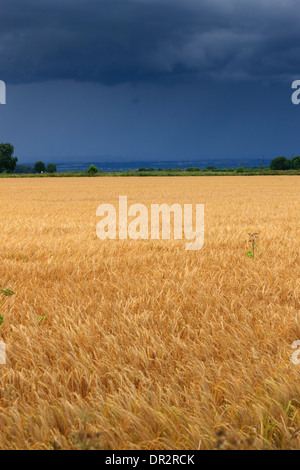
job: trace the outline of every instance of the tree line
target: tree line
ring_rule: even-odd
[[[18,159],[14,154],[14,146],[8,143],[0,143],[0,173],[9,173],[7,174],[16,173],[54,173],[58,170],[55,164],[49,163],[47,166],[41,161],[36,162],[33,167],[25,165],[17,165]]]
[[[45,173],[56,173],[57,169],[56,164],[50,163],[46,166],[44,162],[40,161],[36,162],[33,167],[25,165],[17,165],[18,159],[14,154],[14,147],[9,143],[0,143],[0,173],[36,173],[40,174]],[[270,166],[270,170],[279,170],[283,171],[288,170],[300,170],[300,156],[296,156],[291,159],[282,156],[276,158],[271,161]],[[96,174],[98,171],[97,166],[91,165],[87,171],[90,174]],[[138,172],[149,171],[155,171],[153,168],[149,169],[144,168],[140,168]],[[188,168],[184,171],[201,171],[200,168]],[[218,169],[213,166],[208,166],[207,170],[213,171]],[[236,170],[239,174],[243,172],[244,168],[239,168]],[[163,171],[161,168],[157,171]],[[182,171],[179,168],[178,171]]]
[[[291,159],[287,159],[286,157],[282,156],[283,157],[278,157],[272,160],[270,164],[270,169],[273,170],[300,170],[300,156],[297,156]]]

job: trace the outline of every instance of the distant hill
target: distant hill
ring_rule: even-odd
[[[160,161],[131,161],[109,162],[105,162],[90,158],[85,161],[69,162],[56,162],[58,172],[75,171],[82,171],[88,168],[92,164],[96,165],[100,171],[110,172],[132,170],[136,170],[141,167],[154,168],[155,170],[162,169],[173,169],[177,168],[184,169],[189,167],[205,169],[207,166],[211,165],[221,169],[224,168],[235,168],[241,166],[250,168],[261,167],[262,165],[262,159],[238,159],[202,160]],[[27,162],[22,165],[33,166],[35,162]],[[265,166],[268,167],[271,161],[265,161]],[[48,162],[45,158],[45,163],[49,163]]]

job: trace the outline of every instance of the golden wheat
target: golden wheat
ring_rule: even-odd
[[[5,305],[0,335],[7,347],[7,365],[0,365],[0,449],[247,449],[300,449],[300,367],[291,363],[292,343],[300,339],[299,222],[300,193],[298,176],[252,177],[110,178],[90,178],[0,179],[1,222],[0,284],[17,292]],[[100,241],[96,236],[96,208],[101,202],[117,204],[119,195],[128,195],[128,203],[205,203],[205,245],[201,251],[187,252],[184,241]],[[254,260],[247,258],[249,234],[255,232],[260,234]]]

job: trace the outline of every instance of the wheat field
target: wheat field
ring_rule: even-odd
[[[300,339],[299,220],[300,193],[298,176],[236,177],[128,178],[70,178],[0,179],[1,220],[0,283],[16,292],[3,306],[4,321],[0,329],[0,339],[7,345],[7,364],[0,366],[0,449],[175,449],[300,449],[300,367],[291,362],[293,342]],[[197,203],[205,205],[205,243],[202,251],[185,251],[185,240],[99,240],[96,236],[96,208],[103,203],[117,204],[119,195],[127,195],[129,203]],[[257,232],[259,248],[255,259],[248,259],[248,232]]]

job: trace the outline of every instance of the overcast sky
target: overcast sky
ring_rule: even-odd
[[[300,0],[1,0],[0,33],[0,78],[7,84],[7,105],[0,105],[0,140],[13,143],[20,161],[34,161],[38,158],[55,161],[64,160],[87,160],[92,157],[104,160],[173,160],[237,158],[257,158],[264,154],[268,159],[280,155],[299,154],[300,107],[291,103],[291,81],[300,78]]]

